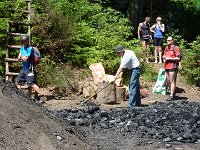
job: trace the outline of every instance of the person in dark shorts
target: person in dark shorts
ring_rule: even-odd
[[[147,63],[149,63],[148,56],[149,58],[149,49],[151,36],[150,31],[150,17],[146,17],[144,22],[140,23],[139,24],[137,33],[138,35],[138,39],[140,39],[142,43],[142,45],[145,51],[146,58],[145,58]]]
[[[162,19],[161,17],[157,17],[156,22],[157,23],[153,25],[150,29],[150,31],[154,33],[154,42],[155,52],[154,50],[155,58],[155,63],[158,63],[157,56],[159,53],[159,63],[162,63],[162,48],[164,35],[163,35],[165,31],[165,27],[163,23],[162,22],[161,23]]]
[[[43,95],[42,92],[38,86],[35,82],[35,78],[34,77],[32,61],[34,54],[32,46],[29,45],[29,38],[26,36],[22,36],[21,41],[23,44],[24,45],[20,48],[20,52],[18,56],[18,60],[22,61],[22,68],[19,73],[19,74],[15,81],[15,84],[17,88],[21,88],[21,84],[25,82],[27,82],[28,87],[32,87],[40,96],[40,102],[42,102],[46,100],[46,97],[42,96]]]
[[[164,66],[166,72],[167,78],[168,82],[169,80],[169,85],[168,85],[170,88],[170,95],[168,99],[166,100],[170,101],[174,99],[175,92],[176,86],[176,81],[178,70],[178,64],[180,60],[180,51],[179,47],[174,45],[174,41],[172,37],[168,37],[167,40],[167,45],[164,51],[163,59],[165,63]]]

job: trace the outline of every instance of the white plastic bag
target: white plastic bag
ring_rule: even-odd
[[[153,89],[153,93],[158,93],[164,95],[166,95],[166,76],[165,71],[162,67],[159,71],[156,83]]]

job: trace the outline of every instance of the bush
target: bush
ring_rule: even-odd
[[[191,48],[190,49],[186,49],[183,54],[183,58],[181,62],[182,66],[180,71],[184,76],[186,79],[188,83],[198,85],[200,81],[200,67],[198,61],[199,63],[200,57],[200,36],[198,36],[197,39],[190,44]]]
[[[36,10],[43,13],[36,15],[35,24],[38,25],[34,27],[34,32],[37,37],[34,41],[38,41],[43,49],[43,53],[50,56],[53,61],[57,62],[70,63],[73,65],[84,67],[88,67],[91,63],[102,62],[105,67],[107,71],[111,72],[115,71],[118,64],[118,60],[115,53],[115,47],[119,44],[129,48],[139,49],[138,40],[133,40],[129,41],[127,40],[132,34],[133,29],[128,19],[124,17],[121,13],[110,8],[103,8],[100,3],[91,3],[86,0],[73,1],[73,2],[66,0],[55,1],[53,0],[47,0],[45,4],[39,1],[35,1],[35,4],[41,3],[41,9]]]

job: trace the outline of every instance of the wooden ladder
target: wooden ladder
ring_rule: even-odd
[[[7,23],[7,35],[8,37],[15,36],[21,36],[25,35],[29,37],[29,43],[30,45],[31,28],[31,23],[30,25],[31,17],[31,4],[32,0],[24,0],[24,2],[26,2],[28,6],[28,10],[15,10],[15,12],[22,12],[27,14],[27,16],[28,22],[23,22],[19,21],[19,22],[9,20]],[[6,50],[5,67],[5,74],[6,80],[12,81],[13,77],[18,75],[19,73],[14,72],[10,72],[9,67],[10,69],[10,64],[14,62],[18,62],[20,61],[16,58],[10,58],[10,52],[13,52],[14,49],[15,51],[20,49],[21,47],[21,45],[9,45],[8,39],[6,44],[7,46]],[[25,33],[12,33],[10,28],[11,24],[14,24],[22,26],[28,26],[28,30],[27,33],[23,34]],[[27,88],[26,86],[24,87],[22,85],[22,88]]]

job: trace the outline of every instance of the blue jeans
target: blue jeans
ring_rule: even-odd
[[[129,106],[132,107],[137,106],[141,106],[141,102],[140,91],[140,84],[139,77],[140,79],[141,68],[139,67],[137,68],[136,68],[132,70],[131,71],[130,87],[130,91]]]

